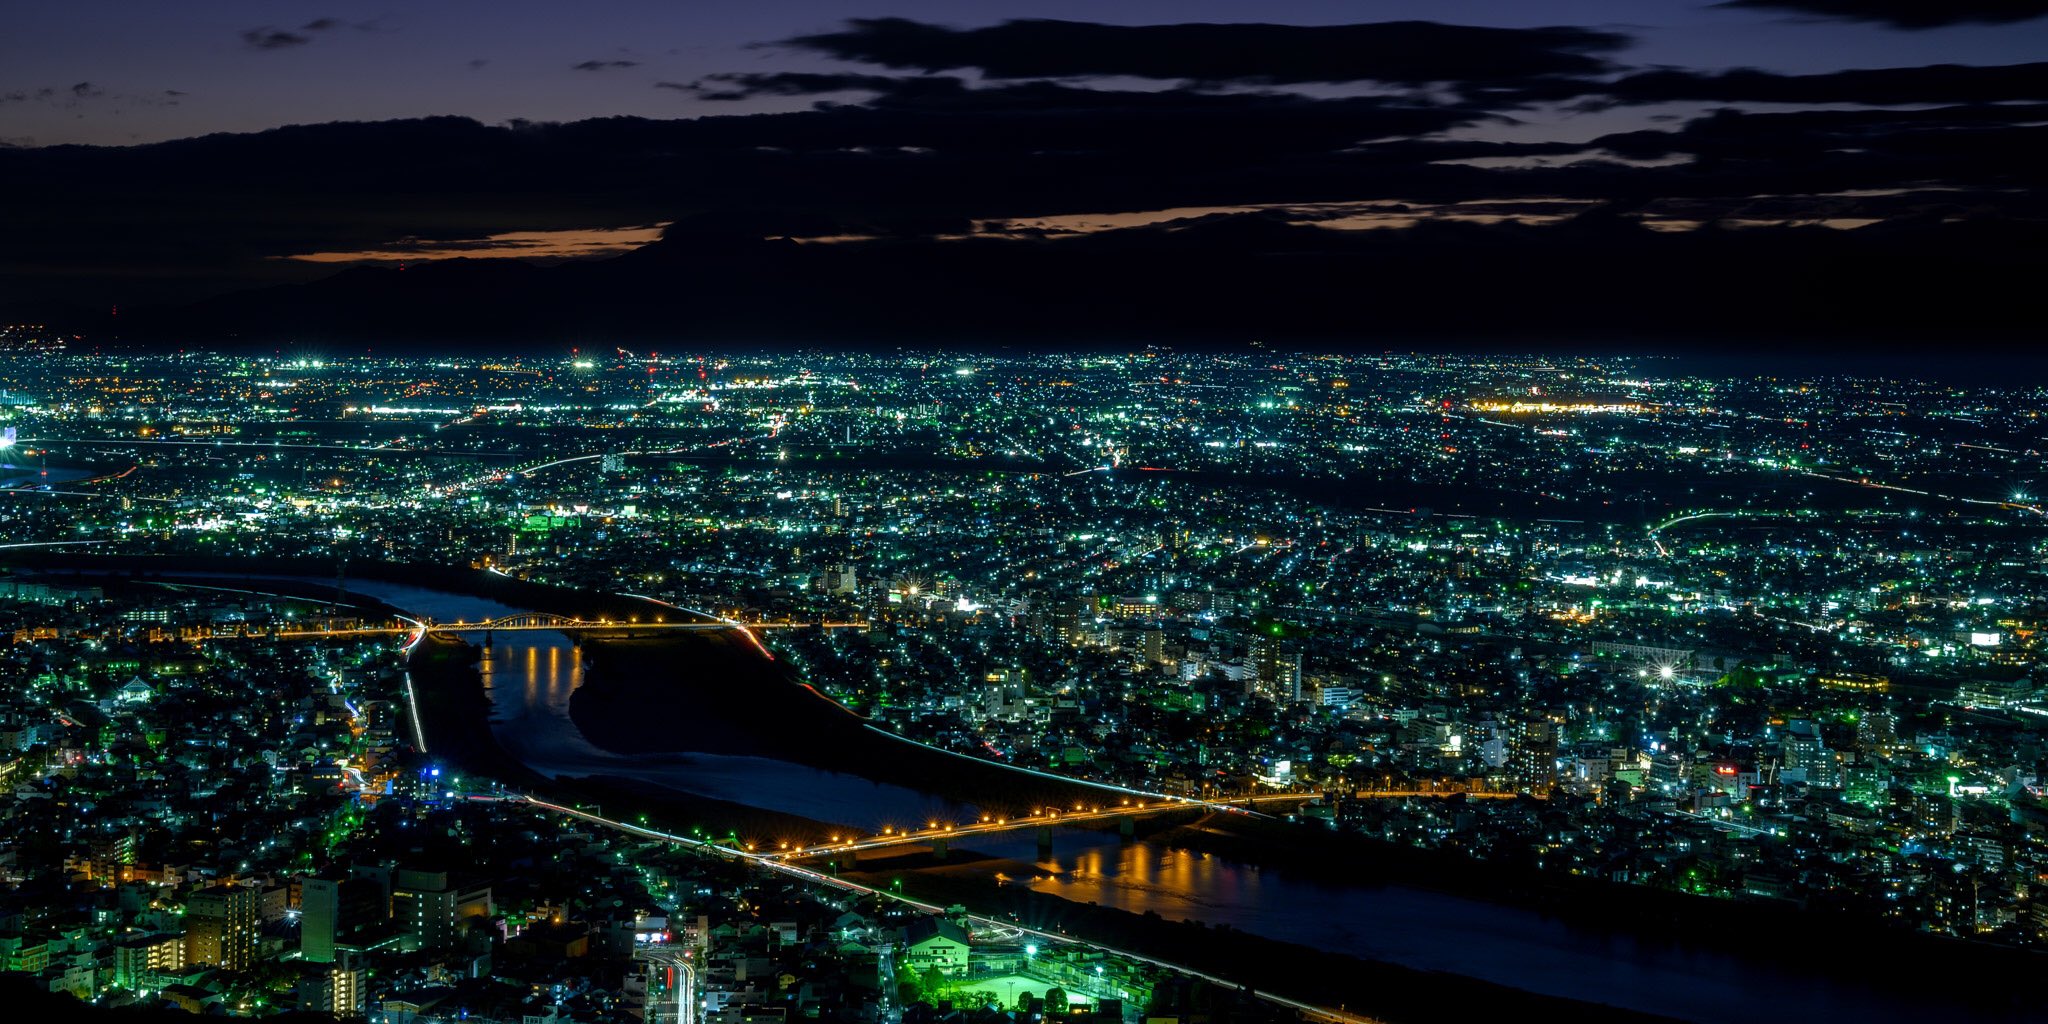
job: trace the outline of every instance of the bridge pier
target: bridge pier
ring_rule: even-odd
[[[1135,818],[1130,815],[1123,815],[1118,818],[1118,830],[1120,838],[1125,842],[1132,842],[1135,837]]]
[[[947,859],[949,852],[948,840],[942,838],[932,840],[931,848],[934,859],[942,861]]]
[[[1037,849],[1040,860],[1050,860],[1053,852],[1053,830],[1051,825],[1041,825],[1036,828]]]

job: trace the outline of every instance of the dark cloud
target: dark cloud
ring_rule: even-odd
[[[311,43],[311,37],[271,27],[261,27],[245,30],[240,34],[245,45],[251,48],[263,50],[273,50],[291,48]]]
[[[1041,81],[972,88],[956,77],[930,76],[901,79],[865,104],[830,104],[810,112],[759,122],[763,144],[800,151],[909,149],[954,158],[993,156],[1055,165],[1115,159],[1134,170],[1145,167],[1217,170],[1289,154],[1341,152],[1372,138],[1429,134],[1500,119],[1474,107],[1417,104],[1390,97],[1313,98],[1287,93],[1215,93],[1183,88],[1152,91],[1091,89]]]
[[[490,64],[490,59],[478,58],[467,61],[467,67],[471,70],[478,70]]]
[[[1479,86],[1462,91],[1469,102],[1511,105],[1578,100],[1587,107],[1678,102],[1730,102],[1885,105],[1983,103],[2048,99],[2048,62],[1999,66],[1935,65],[1905,68],[1861,69],[1795,76],[1747,68],[1715,73],[1673,69],[1648,70],[1607,81],[1561,78],[1496,86]]]
[[[919,80],[893,76],[846,73],[775,72],[771,73],[716,73],[690,83],[660,82],[657,87],[695,92],[703,99],[725,101],[761,96],[806,96],[851,91],[897,92]]]
[[[294,32],[270,26],[249,29],[240,33],[244,44],[252,48],[265,50],[286,49],[310,44],[314,37],[306,33],[326,33],[345,27],[349,24],[338,18],[322,16],[308,21]],[[366,32],[375,30],[377,24],[373,21],[354,24],[355,28]]]
[[[62,88],[47,86],[34,89],[0,93],[0,104],[36,102],[66,109],[80,109],[87,105],[104,106],[100,101],[141,106],[176,106],[179,97],[186,95],[183,91],[170,89],[134,94],[110,92],[98,84],[88,81],[82,81]],[[122,107],[114,106],[115,113]]]
[[[1869,110],[1760,113],[1724,110],[1690,121],[1676,131],[1637,131],[1596,138],[1590,145],[1631,158],[1652,159],[1682,154],[1719,162],[1743,161],[1774,168],[1785,177],[1830,164],[1839,164],[1844,187],[1870,187],[1870,179],[1857,166],[1901,184],[1916,180],[2035,187],[2047,183],[2039,170],[2008,159],[2009,155],[2048,146],[2048,104],[1972,106],[1900,111]]]
[[[848,344],[989,342],[1065,346],[1156,340],[1176,345],[1241,345],[1246,338],[1323,347],[1442,345],[1513,337],[1517,344],[1636,345],[1653,331],[1666,351],[1692,343],[1718,353],[1747,344],[1780,352],[1803,343],[1863,353],[1937,337],[1952,358],[1959,339],[2001,338],[2023,352],[2033,316],[2026,300],[2032,269],[2013,257],[2048,241],[2042,225],[1931,219],[1882,230],[1791,227],[1658,232],[1635,223],[1625,210],[1603,207],[1549,226],[1429,222],[1407,229],[1348,231],[1296,224],[1272,213],[1214,216],[1068,238],[882,239],[805,245],[774,231],[783,215],[730,211],[678,223],[656,244],[613,260],[551,267],[459,261],[394,270],[360,268],[319,282],[224,298],[170,315],[133,320],[131,330],[177,337],[199,329],[257,340],[391,340],[395,331],[443,345],[499,346],[517,338],[557,345],[576,337],[659,337],[669,342],[791,344],[826,336]]]
[[[1613,69],[1605,59],[1625,38],[1578,29],[1480,30],[1413,23],[1316,29],[1230,25],[1245,45],[1227,48],[1210,25],[1130,29],[1065,22],[1017,22],[970,31],[878,20],[802,44],[817,52],[911,71],[727,73],[651,85],[711,99],[817,97],[807,110],[666,120],[630,118],[491,126],[460,118],[306,126],[130,147],[0,150],[0,301],[70,297],[91,306],[186,303],[201,295],[328,274],[284,255],[365,250],[433,252],[497,233],[674,223],[661,244],[600,264],[453,263],[389,275],[367,268],[307,287],[220,300],[163,329],[209,322],[253,336],[329,336],[415,324],[421,332],[638,332],[762,339],[840,330],[909,338],[938,324],[1027,333],[1086,323],[1110,335],[1318,337],[1385,329],[1604,330],[1677,322],[1722,327],[1767,316],[1800,331],[1927,326],[1948,315],[1962,331],[2021,321],[2022,280],[2048,224],[2047,169],[2015,155],[2048,150],[2048,65],[1871,69],[1814,74]],[[1584,142],[1503,141],[1499,130],[1522,105],[1827,103],[1858,108],[1691,114]],[[1257,211],[1078,234],[1066,224],[1216,207]],[[1284,86],[1311,80],[1410,86],[1447,81],[1452,89],[1330,96]],[[0,100],[75,103],[83,93],[52,86]],[[1153,79],[1148,89],[1074,80],[1129,75]],[[572,65],[596,73],[640,64],[613,58]]]
[[[1284,84],[1316,82],[1376,82],[1412,85],[1443,81],[1495,81],[1604,71],[1611,65],[1601,56],[1629,45],[1631,37],[1615,32],[1569,27],[1517,29],[1450,25],[1413,21],[1311,27],[1270,24],[1196,24],[1125,26],[1054,20],[1013,20],[978,29],[957,29],[899,18],[851,19],[843,31],[795,37],[785,44],[845,60],[929,72],[974,67],[990,78],[1129,76],[1174,80]]]
[[[1714,6],[1776,10],[1830,19],[1876,22],[1903,29],[1927,29],[1972,23],[1998,24],[2019,22],[2048,15],[2048,0],[1728,0]]]
[[[2043,170],[2012,155],[2048,148],[2048,104],[1761,114],[1719,112],[1661,131],[1615,133],[1585,144],[1449,138],[1442,133],[1495,116],[1476,108],[1415,105],[1384,97],[1318,99],[1282,94],[1095,90],[1038,81],[974,88],[953,78],[917,78],[870,101],[790,113],[657,121],[629,118],[491,127],[463,119],[316,125],[124,148],[61,147],[0,153],[0,175],[15,186],[1,194],[0,289],[128,300],[314,273],[277,256],[502,232],[647,224],[710,209],[777,210],[788,238],[840,233],[894,238],[961,231],[960,225],[1071,214],[1253,204],[1399,202],[1425,207],[1486,201],[1490,211],[1532,211],[1555,199],[1591,199],[1699,219],[1733,215],[1779,196],[1769,219],[1902,218],[1946,204],[1942,217],[2048,219],[2038,201]],[[1939,198],[1846,210],[1838,195],[1879,189]],[[409,170],[402,183],[376,171],[401,157]],[[1676,162],[1671,166],[1627,166],[1601,156]],[[1470,166],[1471,160],[1506,160],[1519,166]]]
[[[1708,76],[1672,71],[1648,72],[1623,78],[1611,92],[1615,96],[1637,102],[1656,102],[1670,99],[1788,103],[1856,103],[1874,105],[1938,103],[1974,103],[2048,99],[2048,62],[2016,65],[1981,67],[1944,64],[1909,68],[1847,70],[1833,73],[1791,76],[1742,69]]]

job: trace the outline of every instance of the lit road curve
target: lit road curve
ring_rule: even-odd
[[[946,909],[778,860],[773,856],[751,853],[606,818],[523,795],[501,798],[517,801],[633,835],[740,860],[813,884],[874,897],[890,899],[928,914],[943,915]],[[1319,1006],[1273,993],[1248,988],[1241,983],[1171,962],[1065,934],[1031,928],[1012,921],[970,914],[966,920],[984,927],[1010,929],[1027,936],[1088,949],[1130,961],[1138,962],[1232,989],[1316,1019],[1344,1024],[1385,1024],[1378,1019],[1344,1010]],[[474,796],[470,799],[495,800],[499,797]]]
[[[176,504],[173,499],[118,494],[111,492],[92,492],[54,489],[45,487],[28,486],[24,487],[0,488],[0,494],[17,495],[47,495],[118,500],[125,498],[130,501],[160,504]]]
[[[332,445],[277,442],[139,439],[22,438],[16,443],[23,446],[51,447],[70,446],[126,447],[139,446],[271,449],[303,450],[390,454],[439,454],[433,450],[396,447],[388,445]]]
[[[751,631],[759,629],[822,629],[867,628],[869,624],[861,622],[774,623],[704,622],[680,623],[628,623],[593,621],[574,621],[552,624],[431,623],[414,620],[410,625],[327,628],[298,628],[243,630],[188,637],[193,643],[250,638],[277,640],[382,636],[405,637],[404,651],[411,651],[429,634],[457,634],[509,632],[563,632],[594,633],[625,637],[652,632],[735,632],[759,647],[760,642]]]
[[[685,445],[667,449],[652,450],[630,449],[606,452],[594,452],[558,458],[543,462],[494,471],[438,488],[428,488],[449,495],[475,489],[484,485],[514,477],[529,478],[535,474],[554,468],[600,460],[608,456],[631,457],[678,455],[691,451],[693,446]],[[705,449],[725,447],[774,437],[778,429],[771,429],[764,435],[743,434],[702,445]]]

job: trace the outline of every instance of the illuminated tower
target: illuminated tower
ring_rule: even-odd
[[[1546,719],[1528,718],[1512,724],[1508,730],[1506,768],[1515,785],[1520,789],[1535,793],[1547,792],[1555,781],[1556,741],[1552,724]]]
[[[301,954],[303,959],[316,963],[328,963],[334,959],[334,949],[340,905],[341,880],[315,877],[304,879],[301,889]]]
[[[187,901],[184,932],[187,963],[212,965],[229,972],[241,972],[253,966],[258,943],[256,906],[257,894],[253,887],[218,884],[196,893]]]
[[[1281,626],[1276,624],[1250,637],[1247,658],[1251,672],[1248,678],[1249,689],[1282,705],[1299,701],[1302,673],[1301,654],[1283,641]]]

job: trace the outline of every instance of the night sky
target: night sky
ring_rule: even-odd
[[[1043,321],[1113,335],[1180,325],[1336,339],[1367,333],[1494,335],[1515,328],[1661,334],[1674,303],[1721,307],[1733,299],[1792,334],[1835,333],[1867,325],[2013,336],[2026,330],[2013,289],[2042,229],[2041,163],[2019,155],[2048,150],[2048,0],[1744,0],[1720,5],[1659,0],[1009,3],[687,3],[171,4],[133,1],[11,10],[0,58],[0,311],[104,321],[123,303],[189,333],[210,316],[242,333],[370,335],[427,307],[520,296],[516,319],[542,333],[717,331],[812,337],[835,322],[876,335],[1058,296]],[[362,273],[321,285],[341,265],[457,256],[605,257],[643,246],[636,259],[509,283],[508,261],[404,285]],[[1184,296],[1213,297],[1232,282],[1270,297],[1195,313]],[[650,288],[677,304],[716,297],[686,324],[649,302]],[[308,318],[321,300],[361,311],[351,322]],[[1581,291],[1602,281],[1636,297],[1604,305]],[[1655,303],[1641,295],[1645,260],[1662,266]],[[1473,288],[1494,295],[1491,318],[1460,301]],[[1130,272],[1122,293],[1098,283],[1103,265]],[[1884,309],[1842,293],[1884,288]],[[776,275],[772,296],[743,274]]]
[[[720,104],[657,83],[687,83],[718,72],[842,68],[850,66],[795,49],[760,44],[837,29],[847,17],[895,17],[967,27],[1026,17],[1127,25],[1261,21],[1300,25],[1331,25],[1414,19],[1499,27],[1586,26],[1628,33],[1633,41],[1613,57],[1622,64],[1713,69],[1748,67],[1791,73],[1943,63],[2010,64],[2042,59],[2048,40],[2043,24],[1958,24],[1937,30],[1901,31],[1879,22],[1825,20],[1785,10],[1727,8],[1682,0],[1339,0],[1333,2],[1184,0],[975,3],[905,0],[878,7],[822,2],[698,3],[604,0],[569,8],[556,0],[474,0],[417,4],[280,3],[272,0],[170,4],[150,0],[110,0],[96,3],[22,5],[10,13],[0,91],[0,136],[17,145],[117,145],[333,120],[375,120],[457,114],[492,123],[515,118],[562,121],[622,114],[658,118],[803,108],[803,97]],[[1542,120],[1559,138],[1606,130],[1562,114]],[[590,62],[632,61],[632,66],[577,70]],[[1950,9],[1969,5],[1908,2],[1897,7]]]

